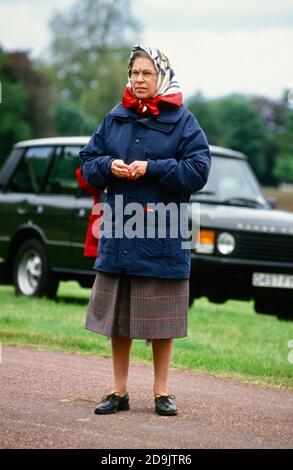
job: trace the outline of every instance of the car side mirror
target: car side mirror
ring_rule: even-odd
[[[268,204],[272,209],[276,209],[277,205],[277,198],[274,196],[266,196],[266,201]]]

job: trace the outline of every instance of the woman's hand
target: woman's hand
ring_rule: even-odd
[[[130,180],[135,180],[142,176],[146,173],[147,166],[147,162],[145,161],[135,161],[128,166],[122,159],[116,159],[112,162],[111,166],[111,170],[113,175],[119,178],[126,178]]]
[[[122,159],[116,159],[112,162],[111,166],[111,170],[113,175],[119,178],[128,178],[129,180],[130,174],[129,167],[127,164],[126,165]]]
[[[144,175],[145,175],[147,167],[148,162],[146,161],[134,161],[134,162],[130,164],[128,168],[129,168],[130,178],[131,180],[135,180]]]

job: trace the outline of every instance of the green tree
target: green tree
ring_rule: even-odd
[[[238,95],[233,95],[219,99],[217,104],[219,117],[222,124],[221,137],[221,145],[226,146],[245,153],[248,157],[250,163],[260,180],[262,180],[266,170],[266,165],[264,152],[265,148],[265,129],[263,121],[261,117],[250,101],[249,97]]]
[[[37,70],[36,64],[32,62],[26,53],[17,51],[8,53],[0,49],[0,77],[2,93],[2,103],[0,103],[0,164],[2,164],[15,142],[26,139],[47,136],[53,134],[52,124],[50,118],[50,89],[49,78],[45,72]]]
[[[282,135],[284,132],[286,125],[286,120],[284,112],[286,108],[284,100],[271,99],[263,96],[257,96],[252,98],[252,103],[253,105],[260,115],[263,121],[265,128],[265,151],[264,149],[266,164],[266,170],[262,177],[262,183],[268,186],[275,186],[278,180],[274,171],[274,169],[278,155],[280,155],[282,143]]]
[[[285,123],[284,127],[283,132],[280,133],[281,144],[280,147],[281,153],[287,154],[292,156],[291,157],[293,158],[293,109],[288,106],[284,111],[284,115]]]
[[[278,156],[273,172],[275,177],[280,181],[289,183],[293,183],[293,157],[292,153],[290,154],[282,154]]]
[[[7,68],[11,81],[19,83],[22,83],[26,90],[28,98],[26,114],[27,116],[27,120],[31,127],[33,138],[46,137],[53,134],[52,124],[50,116],[50,109],[52,102],[51,85],[49,77],[46,71],[41,69],[38,64],[30,59],[26,52],[17,51],[7,53]]]
[[[213,110],[211,102],[204,98],[204,97],[201,93],[197,93],[195,96],[190,99],[187,103],[188,108],[192,112],[207,135],[209,143],[215,145],[219,142],[221,133],[221,124],[218,119],[216,114]]]
[[[293,183],[293,110],[288,104],[283,113],[285,124],[283,130],[278,137],[278,143],[279,153],[277,157],[275,165],[273,174],[279,181],[283,181]]]
[[[200,123],[207,135],[210,144],[226,147],[243,152],[248,156],[249,161],[261,181],[266,171],[265,150],[266,140],[264,123],[262,118],[251,102],[250,98],[239,94],[234,94],[228,96],[209,100],[208,102],[198,99],[198,95],[190,100],[188,106],[198,119]]]
[[[60,101],[54,108],[53,114],[55,125],[56,130],[58,134],[63,136],[86,135],[91,135],[93,131],[96,126],[96,121],[92,118],[83,115],[72,102],[68,101]]]
[[[85,0],[82,2],[78,2],[65,13],[55,15],[50,22],[53,38],[51,48],[51,75],[55,83],[56,101],[70,101],[76,108],[76,112],[85,118],[94,118],[96,123],[120,100],[122,92],[127,80],[127,63],[130,46],[138,42],[136,37],[138,30],[137,24],[132,15],[130,0]]]
[[[32,130],[30,125],[27,120],[27,115],[28,93],[24,85],[17,81],[12,79],[7,63],[7,55],[0,48],[0,77],[1,87],[0,118],[0,166],[2,165],[13,145],[17,141],[30,138],[32,134]]]

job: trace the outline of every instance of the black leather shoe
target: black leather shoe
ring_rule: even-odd
[[[129,405],[129,398],[128,393],[122,396],[118,393],[115,392],[113,393],[103,397],[102,398],[100,403],[98,403],[95,409],[95,414],[109,414],[124,410],[129,410],[130,406]]]
[[[155,411],[158,415],[167,416],[177,415],[177,407],[175,401],[175,396],[171,395],[166,396],[162,395],[157,395],[159,396],[155,396]]]

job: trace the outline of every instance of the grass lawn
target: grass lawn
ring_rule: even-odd
[[[203,298],[195,302],[189,312],[189,337],[174,341],[173,366],[191,369],[224,377],[229,377],[260,384],[293,389],[293,366],[288,359],[289,351],[288,342],[293,339],[293,321],[282,321],[273,316],[255,314],[252,302],[230,301],[223,305],[212,304]],[[108,339],[84,329],[85,313],[90,290],[80,288],[76,282],[63,282],[59,288],[57,301],[42,299],[30,299],[14,296],[13,286],[0,286],[0,341],[5,344],[42,348],[57,351],[66,351],[111,357],[110,343]],[[151,347],[146,347],[143,340],[134,340],[131,359],[151,363],[152,359]]]

